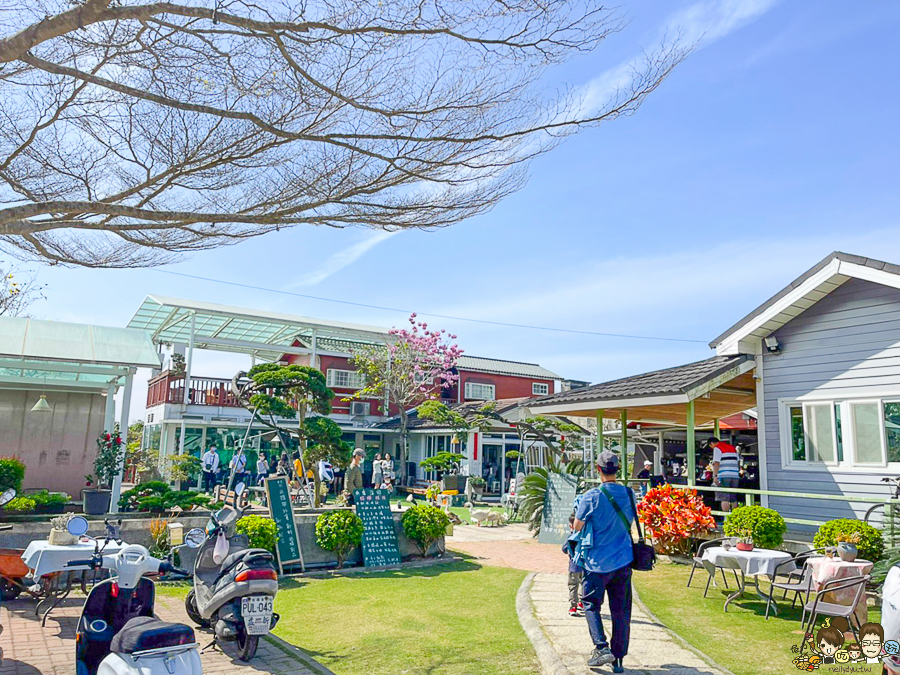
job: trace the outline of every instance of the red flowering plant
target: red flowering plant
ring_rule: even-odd
[[[689,555],[691,550],[691,538],[715,529],[715,522],[710,508],[706,506],[695,490],[684,489],[665,484],[649,491],[637,506],[640,521],[653,541],[656,549],[659,553]]]
[[[97,440],[97,456],[94,462],[94,470],[97,480],[98,486],[102,488],[110,488],[114,479],[122,469],[124,462],[123,440],[121,436],[118,423],[111,432],[105,430]]]

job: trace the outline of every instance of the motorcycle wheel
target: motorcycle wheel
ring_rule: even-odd
[[[197,607],[195,592],[192,588],[185,599],[185,609],[188,616],[194,623],[203,628],[207,628],[211,625],[209,621],[202,618]]]
[[[15,599],[22,591],[21,586],[15,584],[4,578],[0,578],[0,599],[6,601]]]
[[[236,645],[238,649],[237,657],[243,661],[248,661],[252,659],[256,653],[260,636],[249,636],[243,626],[238,626],[237,633]]]

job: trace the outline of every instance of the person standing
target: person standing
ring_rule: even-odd
[[[382,462],[383,481],[386,487],[389,491],[393,492],[393,483],[395,475],[394,470],[394,463],[390,453],[385,453]]]
[[[353,505],[353,491],[364,488],[361,465],[365,455],[364,451],[360,448],[356,448],[353,453],[351,462],[345,473],[344,480],[344,495],[348,504]]]
[[[643,464],[643,469],[637,474],[637,478],[646,481],[640,484],[641,493],[642,497],[646,495],[649,489],[650,481],[652,474],[653,463],[649,460],[645,460]]]
[[[231,486],[232,490],[239,482],[243,482],[245,476],[247,460],[246,455],[242,452],[236,451],[229,463],[229,468],[232,472],[234,476],[234,482]]]
[[[384,482],[384,478],[382,460],[380,453],[376,453],[373,460],[372,483],[373,488],[377,489],[381,488]]]
[[[260,452],[256,467],[257,484],[262,484],[269,472],[269,467],[265,452]]]
[[[712,475],[712,485],[727,488],[738,488],[740,480],[740,458],[736,447],[721,441],[713,436],[708,443],[713,450]],[[739,500],[736,493],[722,491],[715,493],[715,499],[721,502],[722,511],[730,512]]]
[[[209,493],[214,489],[217,483],[217,476],[220,460],[214,445],[210,445],[201,459],[201,463],[203,475],[203,486],[204,492]]]
[[[612,664],[614,673],[624,673],[622,661],[628,651],[632,607],[631,568],[633,553],[630,525],[636,517],[631,489],[616,482],[620,459],[616,453],[606,450],[599,455],[597,467],[601,478],[601,486],[587,491],[576,509],[574,528],[578,532],[590,526],[591,546],[584,551],[582,563],[584,573],[582,602],[591,637],[595,647],[588,661],[589,668]],[[600,613],[604,593],[607,598],[612,625],[611,640],[606,639]],[[629,522],[627,529],[622,518]]]

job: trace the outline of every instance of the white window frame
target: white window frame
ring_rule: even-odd
[[[861,398],[847,401],[847,424],[852,430],[850,437],[850,454],[852,466],[860,469],[887,468],[887,455],[886,440],[884,428],[884,407],[882,399],[878,398]],[[873,404],[877,405],[878,413],[878,424],[881,449],[881,463],[876,463],[860,462],[857,458],[856,438],[855,419],[852,412],[852,406],[860,404]],[[847,457],[846,444],[845,445],[845,458]],[[842,421],[843,419],[843,409],[842,411]]]
[[[836,415],[834,411],[835,401],[827,400],[813,400],[807,401],[791,399],[781,399],[779,403],[779,425],[781,440],[782,468],[789,468],[811,470],[824,470],[841,466],[838,460]],[[824,462],[818,459],[812,461],[810,457],[813,447],[809,434],[810,427],[808,413],[809,407],[814,405],[819,406],[828,405],[831,417],[831,425],[832,445],[835,457],[834,461]],[[790,408],[801,407],[803,414],[804,441],[807,458],[803,460],[794,460],[792,449],[792,434]],[[842,440],[845,460],[848,455],[847,450],[847,432],[844,411],[842,406]]]
[[[542,382],[532,382],[532,395],[536,395],[540,396],[549,394],[549,384]],[[538,391],[538,388],[542,388],[542,391]]]
[[[900,397],[896,396],[886,396],[881,399],[881,431],[882,435],[883,457],[886,463],[885,467],[896,466],[900,463],[896,462],[887,462],[887,454],[888,450],[887,445],[887,435],[884,426],[884,405],[891,403],[900,403]]]
[[[469,400],[482,400],[491,401],[496,400],[496,385],[485,383],[471,382],[467,381],[464,386],[464,399]],[[489,397],[477,395],[471,393],[475,387],[489,388],[490,392],[490,396]]]
[[[352,370],[328,368],[326,374],[326,384],[329,388],[354,389],[362,389],[365,385],[365,378],[363,374],[356,370]],[[349,384],[337,383],[338,374],[347,374],[346,380]]]

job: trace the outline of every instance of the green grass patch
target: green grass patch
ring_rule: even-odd
[[[514,596],[526,572],[464,562],[427,568],[319,579],[286,580],[276,600],[276,609],[282,616],[275,633],[340,675],[516,675],[526,672],[539,672],[535,654],[517,619]]]
[[[717,588],[710,588],[707,598],[702,597],[708,574],[700,568],[696,571],[691,589],[686,587],[691,566],[661,563],[650,573],[634,573],[633,579],[641,600],[662,623],[721,665],[737,675],[762,675],[798,672],[791,661],[796,655],[791,652],[791,645],[799,646],[802,635],[800,628],[801,609],[799,603],[795,609],[790,608],[790,594],[787,602],[778,600],[779,615],[764,619],[765,602],[749,594],[732,602],[727,613],[723,611],[724,600],[736,588],[733,576],[729,577],[729,592],[723,588],[719,572]],[[880,608],[869,606],[869,620],[877,622],[880,618]],[[764,594],[768,592],[768,584],[761,582]]]

